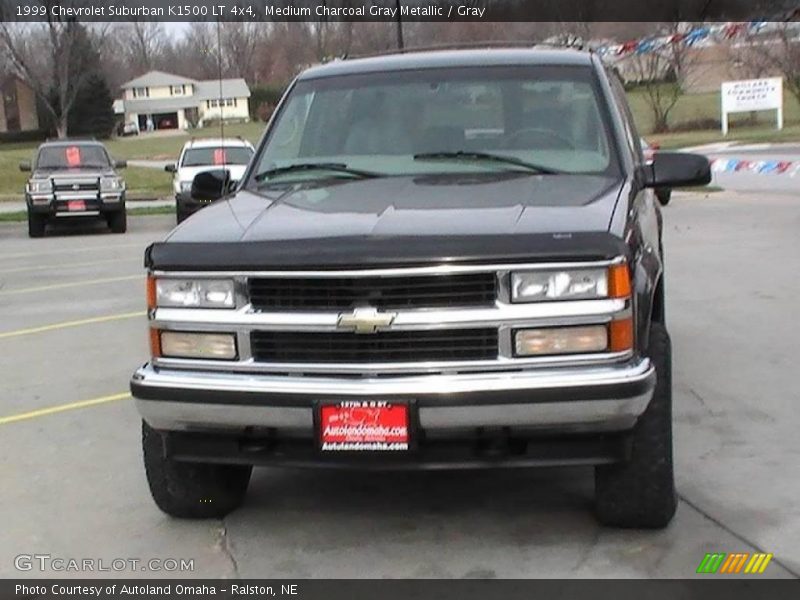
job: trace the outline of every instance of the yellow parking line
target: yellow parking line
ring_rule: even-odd
[[[15,337],[31,334],[38,333],[91,324],[99,323],[145,316],[147,311],[136,311],[127,313],[82,319],[57,323],[41,326],[23,329],[0,333],[0,339]]]
[[[12,423],[50,415],[66,411],[90,407],[130,398],[130,393],[126,392],[93,399],[64,404],[41,409],[0,418],[0,425],[4,425]]]
[[[104,264],[115,263],[126,260],[125,258],[112,258],[72,264],[51,264],[38,266],[18,267],[10,269],[6,269],[0,270],[0,274],[16,273],[21,272],[49,270],[57,270],[83,268],[92,267],[98,264]],[[141,265],[141,257],[137,256],[132,256],[127,259],[130,260],[136,259]]]
[[[138,279],[142,279],[144,275],[135,275],[131,276],[117,277],[80,281],[32,287],[27,288],[13,289],[5,291],[0,291],[0,296],[4,296],[43,291],[88,285],[115,282]]]
[[[115,244],[111,244],[107,246],[97,246],[73,248],[68,248],[60,250],[45,251],[39,252],[31,252],[11,254],[3,254],[4,259],[14,258],[37,257],[48,255],[60,255],[73,253],[90,252],[104,252],[119,248],[124,248],[139,247],[143,249],[148,245],[148,241],[143,243]]]

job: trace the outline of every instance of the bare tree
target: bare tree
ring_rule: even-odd
[[[197,79],[205,79],[216,78],[218,74],[218,64],[219,50],[217,46],[217,37],[212,25],[201,22],[196,22],[191,24],[182,45],[183,55],[192,58],[186,65],[180,65],[181,68],[176,70]]]
[[[135,20],[125,24],[121,30],[119,38],[123,51],[129,62],[139,74],[154,69],[159,60],[167,42],[161,23],[150,21]]]
[[[261,37],[259,24],[248,22],[226,22],[221,24],[221,41],[225,72],[243,78],[249,83],[256,83],[256,59],[259,43]]]
[[[734,45],[731,51],[737,63],[749,77],[758,78],[771,75],[783,77],[786,89],[800,102],[800,26],[796,23],[782,23],[773,25],[773,30],[766,34],[757,34],[748,37],[745,43]]]
[[[44,0],[47,10],[46,20],[41,23],[12,23],[4,20],[0,22],[0,43],[14,74],[29,86],[53,118],[59,138],[66,137],[68,117],[81,87],[92,73],[80,67],[78,46],[81,36],[87,36],[89,32],[73,19],[63,19],[52,15],[50,8],[58,0]],[[92,43],[102,46],[108,26],[99,26],[92,33]]]
[[[687,25],[676,22],[668,25],[661,29],[656,37],[652,38],[650,47],[637,50],[628,58],[627,72],[640,86],[643,91],[643,96],[652,116],[653,131],[659,133],[669,130],[669,116],[683,93],[683,81],[693,62],[696,54],[684,41],[683,36]]]

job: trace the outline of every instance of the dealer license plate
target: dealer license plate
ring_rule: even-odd
[[[409,404],[380,401],[349,400],[336,403],[320,405],[318,418],[320,447],[323,452],[350,451],[361,452],[404,451],[409,449],[410,434],[409,429]]]
[[[67,204],[68,211],[72,212],[73,211],[86,211],[86,205],[84,200],[70,200]]]

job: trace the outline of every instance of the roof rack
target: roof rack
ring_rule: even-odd
[[[465,42],[446,43],[387,50],[371,53],[352,55],[345,54],[339,57],[342,60],[375,57],[386,56],[396,54],[406,54],[422,52],[454,50],[502,48],[519,48],[526,49],[546,48],[579,50],[592,52],[593,48],[578,44],[560,44],[556,43],[521,41],[499,41]]]

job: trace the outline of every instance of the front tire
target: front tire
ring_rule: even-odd
[[[658,529],[666,527],[675,515],[677,500],[674,482],[672,440],[671,342],[664,324],[653,322],[650,329],[649,354],[656,370],[657,380],[653,397],[646,411],[639,419],[632,433],[632,453],[629,461],[612,465],[595,467],[596,516],[602,524],[616,527]]]
[[[28,212],[28,233],[30,238],[39,238],[44,236],[47,222],[46,216],[40,215],[32,212]]]
[[[222,518],[240,506],[246,494],[252,470],[251,466],[179,462],[165,456],[163,435],[142,421],[142,441],[145,470],[152,497],[159,508],[165,513],[174,517],[199,519],[212,518]]]
[[[125,208],[111,213],[107,217],[107,222],[112,233],[119,234],[125,233],[127,229],[127,214]]]

